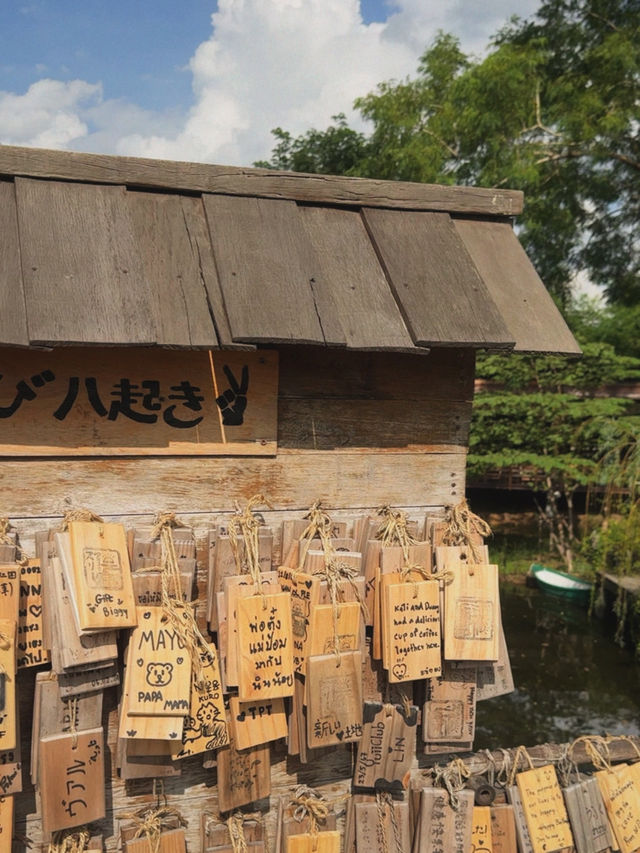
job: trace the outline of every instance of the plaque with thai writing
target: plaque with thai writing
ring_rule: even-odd
[[[137,626],[132,632],[129,643],[129,662],[127,668],[128,698],[127,713],[131,715],[166,716],[185,715],[190,711],[191,659],[178,632],[161,607],[137,608]]]
[[[418,708],[410,705],[408,715],[402,706],[398,705],[365,702],[363,709],[363,734],[359,743],[353,779],[354,787],[393,791],[400,793],[407,787],[412,763],[415,751]]]
[[[230,723],[235,743],[240,750],[274,741],[288,736],[287,719],[283,698],[279,697],[263,702],[241,702],[236,696],[231,696],[229,700],[230,708]]]
[[[20,568],[20,590],[19,617],[17,635],[17,665],[18,669],[36,666],[50,661],[50,653],[44,646],[43,627],[42,620],[43,616],[42,595],[42,578],[39,560],[31,559]]]
[[[363,719],[361,653],[357,651],[309,658],[307,662],[307,743],[310,748],[359,740],[362,735]]]
[[[202,669],[199,673],[195,667],[192,669],[189,713],[185,718],[180,745],[176,744],[172,752],[175,759],[182,758],[208,751],[226,745],[229,741],[216,647],[212,644],[208,645],[209,655],[201,654]]]
[[[293,695],[294,671],[291,638],[292,634],[291,603],[290,595],[285,592],[273,594],[254,595],[237,601],[238,639],[238,693],[241,701],[260,701]]]
[[[426,743],[467,744],[473,741],[475,732],[476,698],[475,667],[457,667],[450,664],[445,664],[443,675],[429,680],[427,688],[428,697],[423,709],[423,738]]]
[[[439,594],[439,585],[437,581],[410,581],[402,583],[383,584],[383,661],[391,683],[417,680],[439,675],[441,671],[440,615]]]
[[[601,771],[594,774],[599,786],[607,813],[621,853],[632,853],[640,847],[640,786],[638,782],[638,776],[632,765],[620,764],[608,770]]]
[[[102,727],[74,734],[60,734],[40,739],[40,766],[39,770],[42,825],[43,832],[47,833],[92,822],[105,817],[104,748]]]
[[[591,777],[565,787],[563,793],[571,826],[577,853],[600,853],[614,846],[607,815],[597,779]]]
[[[557,778],[555,767],[551,764],[542,767],[522,772],[515,776],[529,832],[534,853],[551,853],[573,845],[573,838],[563,797]]]
[[[499,654],[499,632],[500,620],[498,586],[498,566],[488,564],[472,564],[458,561],[454,568],[449,567],[453,574],[452,579],[445,584],[444,655],[446,660],[483,661],[497,661]]]
[[[238,657],[237,653],[238,639],[237,629],[238,623],[238,600],[255,595],[257,591],[255,583],[249,574],[226,576],[223,581],[223,594],[216,593],[218,628],[218,638],[220,654],[225,660],[226,677],[225,688],[230,685],[237,686],[238,680]],[[267,572],[260,575],[260,591],[265,594],[282,592],[277,582],[277,572]]]
[[[74,521],[69,524],[69,532],[73,570],[69,579],[72,583],[72,600],[76,609],[80,629],[100,631],[130,627],[136,625],[136,611],[124,525],[110,523]]]

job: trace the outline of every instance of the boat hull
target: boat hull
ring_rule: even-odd
[[[535,563],[530,566],[530,573],[535,579],[538,586],[543,592],[554,595],[583,606],[587,606],[590,601],[593,584],[576,578],[568,573],[555,570]]]

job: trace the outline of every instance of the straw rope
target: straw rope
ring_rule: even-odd
[[[470,549],[473,558],[473,562],[477,563],[481,562],[481,551],[479,547],[473,540],[475,535],[484,538],[490,536],[492,532],[490,526],[482,519],[471,511],[465,498],[456,505],[447,507],[445,513],[445,522],[446,526],[443,535],[443,541],[444,545],[463,546]]]

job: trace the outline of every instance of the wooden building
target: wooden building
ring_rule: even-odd
[[[260,491],[272,504],[262,515],[277,533],[282,518],[299,518],[317,497],[339,518],[391,503],[418,518],[458,502],[465,494],[465,465],[477,349],[578,354],[578,347],[513,232],[513,219],[522,209],[522,194],[514,191],[398,183],[17,148],[0,146],[0,515],[10,517],[27,552],[33,552],[33,533],[57,523],[66,510],[83,507],[127,525],[149,523],[156,512],[171,511],[201,532]],[[181,777],[166,779],[165,791],[189,819],[190,850],[196,850],[202,798],[216,798],[215,772],[188,758]],[[348,754],[322,766],[295,769],[274,755],[273,795],[304,779],[340,792],[340,761],[349,775]],[[149,783],[128,786],[114,778],[103,833],[114,850],[117,814],[151,797]],[[16,832],[40,841],[33,794],[25,771],[22,795],[16,797]],[[29,734],[29,688],[33,669],[20,674],[23,735]],[[111,704],[110,742],[113,748],[115,709]],[[207,557],[202,538],[202,580]]]

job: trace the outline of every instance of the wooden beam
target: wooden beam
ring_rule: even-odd
[[[144,187],[162,188],[167,190],[274,198],[341,205],[397,208],[440,211],[497,216],[519,215],[523,208],[523,194],[519,191],[470,187],[461,187],[307,174],[261,169],[122,157],[9,146],[0,146],[0,176],[21,176]]]

